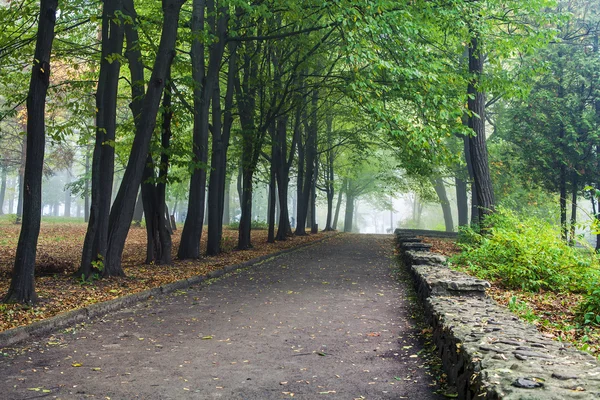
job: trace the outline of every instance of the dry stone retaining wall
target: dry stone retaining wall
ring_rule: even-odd
[[[486,295],[485,289],[491,285],[487,282],[447,268],[445,257],[430,252],[430,246],[423,244],[415,235],[427,235],[427,232],[404,230],[395,231],[401,259],[413,275],[419,296],[425,305],[426,316],[432,325],[434,339],[445,370],[451,383],[457,386],[459,399],[517,399],[521,400],[600,399],[600,365],[595,358],[566,343],[554,341],[543,335],[532,325],[520,320],[506,308],[500,306]]]

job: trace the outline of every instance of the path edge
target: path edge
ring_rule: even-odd
[[[251,259],[242,263],[227,265],[221,268],[202,275],[198,275],[125,296],[93,304],[77,309],[58,314],[52,317],[34,322],[28,325],[13,328],[0,332],[0,349],[2,349],[19,344],[29,339],[47,334],[82,323],[101,316],[147,300],[153,297],[161,296],[199,284],[207,280],[217,278],[240,269],[257,266],[268,260],[312,246],[319,244],[342,234],[342,232],[337,232],[311,242],[302,244]]]

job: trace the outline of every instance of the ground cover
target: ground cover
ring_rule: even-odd
[[[567,291],[557,291],[541,290],[537,292],[532,292],[519,289],[510,289],[503,286],[499,281],[490,280],[492,286],[487,293],[499,303],[507,307],[521,318],[535,325],[539,331],[550,337],[560,341],[566,341],[574,343],[578,348],[587,351],[600,358],[600,326],[592,324],[585,324],[581,322],[580,305],[585,297],[580,293],[575,293]],[[450,257],[458,255],[461,251],[453,239],[431,238],[427,237],[422,240],[433,245],[431,251]],[[464,272],[473,274],[471,270],[460,269]]]
[[[81,250],[87,225],[83,223],[48,220],[42,222],[38,250],[36,268],[36,289],[41,301],[33,307],[14,304],[0,304],[0,331],[28,324],[35,321],[51,317],[59,313],[80,308],[95,303],[109,300],[208,272],[282,250],[317,240],[332,233],[322,233],[300,237],[292,237],[285,241],[270,244],[266,242],[267,230],[252,230],[253,249],[244,251],[234,251],[237,240],[238,231],[225,229],[223,236],[224,251],[222,255],[195,260],[175,260],[172,266],[144,265],[146,250],[146,233],[144,228],[131,228],[123,255],[123,265],[127,277],[103,279],[90,282],[83,282],[72,277],[80,262]],[[0,295],[6,293],[10,284],[10,277],[14,260],[20,227],[6,220],[0,220]],[[173,235],[173,255],[177,252],[181,231],[177,230]],[[203,233],[203,246],[206,237]]]

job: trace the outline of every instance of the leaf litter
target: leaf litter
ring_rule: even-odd
[[[252,230],[253,249],[241,251],[235,250],[238,234],[237,230],[223,229],[223,254],[212,257],[204,257],[198,260],[175,260],[171,266],[144,264],[146,251],[146,229],[132,227],[129,232],[123,254],[122,263],[126,277],[122,278],[106,278],[84,283],[72,277],[80,263],[81,251],[86,231],[87,225],[80,223],[70,223],[52,224],[42,222],[37,250],[35,287],[40,300],[35,306],[15,304],[0,304],[0,331],[30,324],[62,313],[157,287],[180,280],[207,273],[256,258],[315,241],[332,234],[327,232],[299,237],[290,237],[285,241],[267,244],[267,230]],[[0,293],[6,293],[9,287],[19,233],[21,225],[1,224],[0,231],[3,239],[0,243]],[[180,239],[181,229],[173,232],[173,243],[172,254],[176,255]],[[206,232],[202,234],[201,249],[206,247]]]

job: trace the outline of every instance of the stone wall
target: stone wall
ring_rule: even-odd
[[[433,336],[446,373],[451,383],[456,385],[459,399],[538,399],[542,400],[565,399],[600,399],[600,365],[595,358],[586,353],[579,351],[569,344],[552,340],[538,332],[534,326],[520,320],[506,308],[500,306],[486,295],[485,289],[490,287],[490,283],[447,268],[445,257],[430,252],[430,246],[421,242],[411,230],[395,230],[401,260],[413,275],[419,297],[424,301],[426,316],[433,329]]]

